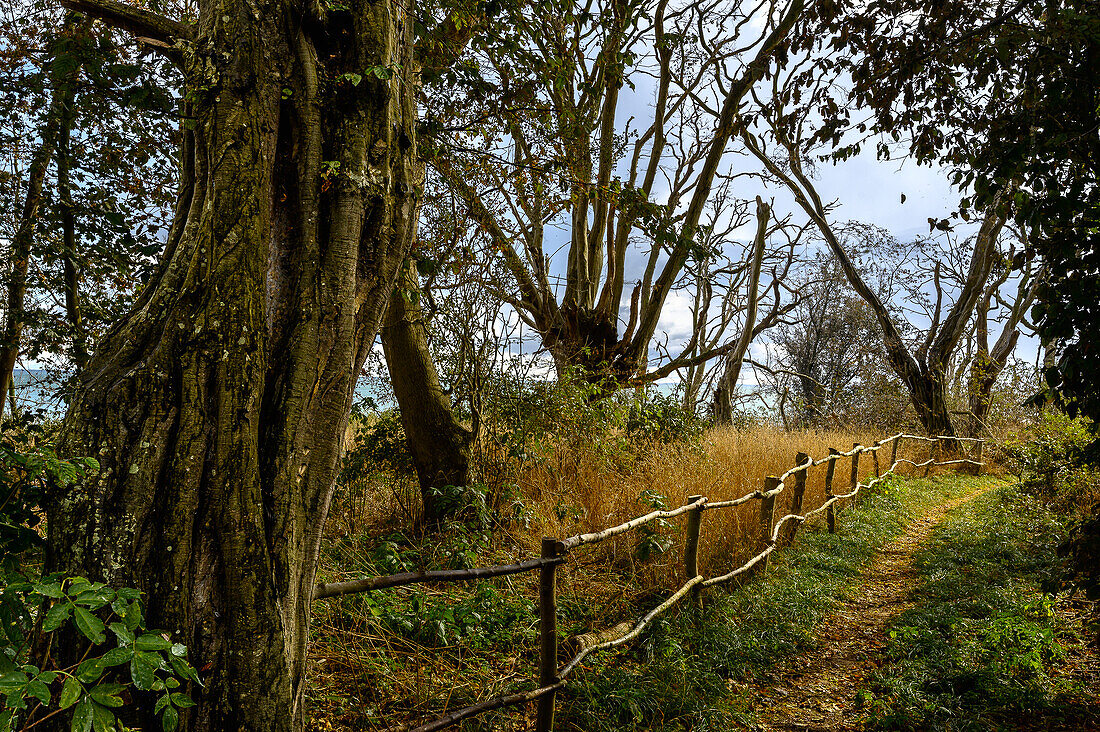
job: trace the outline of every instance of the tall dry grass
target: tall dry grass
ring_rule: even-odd
[[[767,476],[780,475],[796,464],[796,454],[803,451],[816,460],[828,455],[830,447],[846,452],[855,444],[869,445],[890,435],[861,431],[787,431],[765,426],[744,430],[721,428],[709,430],[699,443],[652,444],[628,464],[616,463],[595,445],[558,445],[549,456],[522,470],[516,479],[533,520],[512,534],[521,552],[537,556],[541,536],[560,538],[613,526],[662,506],[672,508],[682,505],[693,495],[706,495],[711,502],[740,497],[762,487]],[[600,575],[613,574],[621,582],[623,572],[631,573],[636,595],[673,587],[682,582],[683,516],[672,519],[659,530],[672,543],[660,557],[638,560],[640,541],[646,540],[646,533],[630,532],[595,547],[578,549],[566,576],[582,572],[598,584]],[[750,501],[742,506],[705,512],[701,532],[700,571],[709,576],[727,572],[755,553],[760,538],[759,501]],[[809,469],[803,509],[815,509],[825,501],[826,464]],[[834,493],[846,493],[851,477],[851,458],[838,460],[834,478]],[[920,462],[929,457],[928,443],[903,442],[898,457]],[[790,512],[791,492],[788,488],[777,498],[776,519]],[[862,454],[859,465],[861,482],[874,473],[870,454]],[[880,450],[881,471],[888,469],[890,447]]]

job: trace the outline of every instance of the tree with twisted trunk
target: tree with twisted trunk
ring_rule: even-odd
[[[83,373],[61,430],[61,448],[66,454],[95,456],[103,467],[93,478],[49,497],[48,569],[142,589],[152,624],[177,629],[206,685],[189,691],[197,703],[180,722],[190,730],[289,730],[302,728],[310,614],[321,534],[332,495],[357,375],[376,335],[399,268],[410,246],[423,172],[416,153],[417,64],[412,54],[412,20],[405,0],[355,0],[338,4],[199,1],[195,22],[179,22],[115,0],[65,0],[69,7],[126,30],[178,63],[185,85],[179,195],[174,221],[158,270],[126,317],[105,336]],[[152,728],[152,699],[137,698],[130,725]],[[50,652],[78,659],[82,648],[75,643],[56,646]]]

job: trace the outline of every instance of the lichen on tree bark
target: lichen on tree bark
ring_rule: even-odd
[[[235,4],[202,0],[195,25],[183,25],[104,0],[71,0],[70,6],[164,44],[183,69],[186,93],[179,205],[159,269],[128,315],[104,338],[83,374],[61,431],[64,452],[97,456],[103,467],[93,479],[49,499],[49,568],[142,589],[152,625],[178,630],[206,684],[189,691],[198,703],[181,721],[185,729],[291,730],[302,726],[310,609],[322,529],[332,494],[356,378],[376,333],[399,265],[407,254],[422,178],[415,140],[417,74],[411,51],[411,23],[403,0],[353,1],[338,10],[300,3]],[[132,723],[153,727],[151,704],[138,698]],[[367,72],[378,67],[394,70],[389,80]]]

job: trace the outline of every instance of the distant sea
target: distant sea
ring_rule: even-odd
[[[67,405],[62,390],[66,376],[57,372],[40,369],[16,369],[13,375],[16,408],[20,411],[40,411],[45,417],[57,419],[63,416]],[[373,376],[361,378],[356,390],[356,401],[362,410],[367,413],[386,410],[397,406],[387,379]],[[671,394],[676,385],[671,383],[658,383],[651,387],[657,394]],[[4,395],[8,401],[5,405],[5,415],[11,412],[10,396]]]
[[[66,378],[66,374],[40,369],[15,369],[13,374],[15,407],[20,411],[41,411],[44,416],[50,418],[60,418],[64,415],[67,404],[64,396],[61,392]],[[356,401],[364,403],[364,411],[384,410],[396,406],[387,380],[376,377],[367,377],[360,380],[356,390]],[[5,415],[11,412],[11,398],[5,394]]]

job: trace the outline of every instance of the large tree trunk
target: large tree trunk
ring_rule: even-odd
[[[919,420],[927,435],[954,437],[955,433],[947,399],[946,381],[943,374],[929,371],[923,371],[906,379],[910,400],[914,407]],[[948,440],[944,442],[946,450],[953,453],[957,448],[956,440]]]
[[[423,312],[420,306],[420,282],[412,260],[404,268],[390,299],[381,335],[392,386],[399,405],[407,443],[412,454],[421,489],[424,523],[438,523],[447,508],[436,499],[438,490],[446,486],[464,486],[470,484],[471,454],[474,432],[462,425],[454,415],[449,398],[443,391],[428,344]]]
[[[131,311],[104,339],[82,376],[61,433],[64,454],[96,456],[103,465],[98,474],[72,489],[50,495],[48,568],[143,590],[151,625],[179,630],[206,685],[189,691],[198,703],[181,723],[188,730],[289,730],[302,727],[310,610],[322,530],[331,498],[356,378],[374,337],[399,264],[406,255],[422,179],[414,135],[417,71],[411,55],[411,24],[402,0],[354,0],[322,17],[307,17],[307,5],[202,2],[194,28],[94,0],[69,0],[73,5],[146,37],[168,42],[189,38],[184,66],[188,97],[179,202],[161,265]],[[134,726],[158,727],[145,699],[139,699]],[[80,656],[74,643],[53,653]],[[371,69],[395,70],[387,81]]]

